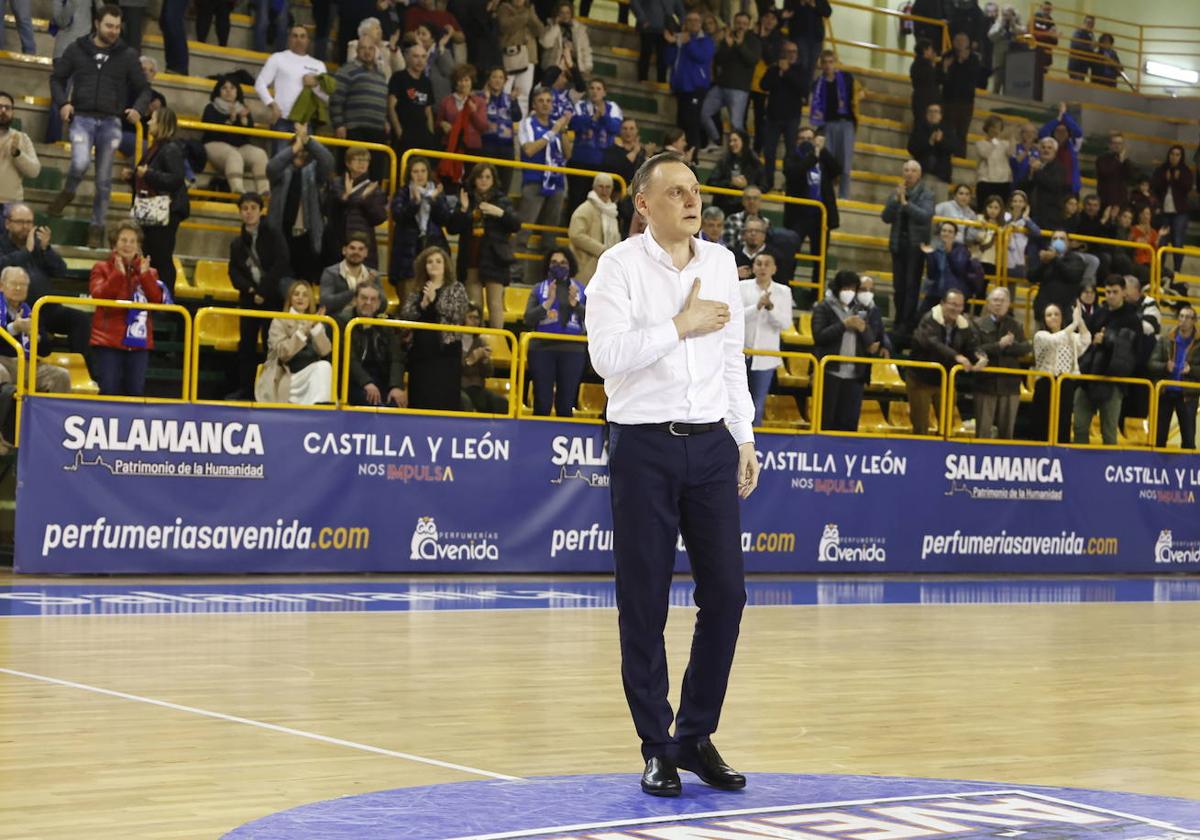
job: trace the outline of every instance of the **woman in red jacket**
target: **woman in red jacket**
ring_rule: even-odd
[[[153,347],[152,324],[148,311],[98,306],[93,315],[91,342],[96,373],[101,394],[139,397],[144,395],[145,376],[149,352]],[[112,238],[113,250],[108,259],[94,265],[90,273],[89,293],[92,298],[111,300],[163,302],[163,290],[157,272],[142,253],[142,230],[135,222],[125,221],[117,225]]]

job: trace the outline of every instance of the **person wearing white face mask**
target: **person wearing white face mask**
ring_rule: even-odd
[[[820,359],[830,355],[866,357],[877,353],[881,338],[871,328],[866,309],[859,303],[860,279],[856,272],[845,270],[838,272],[827,291],[825,299],[814,307],[812,323],[815,355]],[[834,362],[825,367],[820,430],[857,432],[865,380],[869,379],[869,366],[845,362]]]
[[[884,328],[882,312],[875,303],[874,285],[876,280],[869,275],[861,275],[857,297],[857,304],[864,310],[870,332],[876,337],[876,341],[868,346],[868,351],[871,355],[889,359],[895,352],[890,337]]]

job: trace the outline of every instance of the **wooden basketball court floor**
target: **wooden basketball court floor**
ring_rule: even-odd
[[[401,787],[493,778],[620,772],[635,786],[641,769],[638,748],[620,686],[615,610],[603,608],[377,612],[266,612],[173,614],[32,615],[0,617],[0,838],[215,838],[255,818],[317,800]],[[1200,798],[1200,600],[1171,602],[1071,603],[929,603],[748,607],[722,724],[714,740],[731,764],[744,771],[914,776],[1082,787]],[[693,611],[681,605],[672,610],[667,635],[675,693],[688,649]],[[94,580],[95,585],[243,584],[246,579],[146,579]],[[3,576],[0,593],[60,586],[69,581]],[[829,580],[830,587],[871,587],[875,578]],[[314,579],[262,578],[256,584]],[[312,589],[340,579],[320,578]]]

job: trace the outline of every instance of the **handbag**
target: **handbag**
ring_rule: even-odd
[[[151,195],[140,193],[134,197],[130,215],[141,227],[154,226],[165,226],[169,224],[171,199],[170,195]]]
[[[527,44],[520,44],[520,45],[504,47],[502,63],[506,72],[510,75],[524,72],[530,65]]]

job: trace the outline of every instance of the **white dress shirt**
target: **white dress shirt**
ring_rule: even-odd
[[[605,380],[608,420],[621,424],[676,422],[701,423],[725,420],[737,445],[753,441],[753,405],[749,394],[743,350],[744,323],[737,271],[732,252],[720,244],[691,239],[692,258],[682,271],[675,268],[669,255],[648,232],[629,238],[601,254],[596,271],[587,287],[589,351],[594,370]],[[730,307],[731,319],[722,330],[680,339],[672,319],[681,311],[697,277],[702,281],[700,298],[725,302]]]
[[[740,281],[739,286],[745,321],[745,349],[779,351],[781,332],[792,324],[792,296],[790,288],[779,283],[772,282],[767,290],[773,309],[757,308],[763,293],[756,278]],[[751,370],[771,370],[783,364],[782,357],[752,356]]]
[[[327,72],[325,63],[310,56],[296,54],[288,49],[271,55],[265,63],[255,82],[255,89],[262,103],[268,107],[274,102],[280,107],[283,119],[287,119],[298,97],[304,88],[303,79],[305,75],[321,75]],[[327,101],[328,97],[320,88],[315,88],[318,97]],[[272,85],[274,89],[274,97],[269,89]]]

